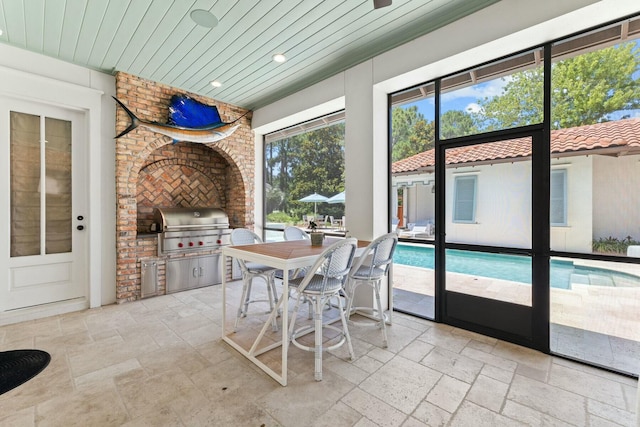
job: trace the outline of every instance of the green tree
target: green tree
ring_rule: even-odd
[[[265,148],[265,180],[269,190],[273,195],[284,194],[288,193],[291,177],[291,170],[293,162],[297,157],[297,147],[292,138],[283,138],[283,139],[267,144]],[[277,210],[287,211],[288,207],[288,199],[275,196],[268,205],[268,211]]]
[[[451,110],[444,113],[441,118],[440,125],[440,134],[443,139],[465,136],[477,133],[478,131],[477,127],[474,122],[472,115],[466,112],[458,110]]]
[[[396,161],[433,148],[435,139],[434,128],[433,122],[427,122],[422,114],[418,112],[417,106],[412,106],[407,108],[399,107],[395,107],[392,111],[392,161]]]
[[[619,111],[640,108],[640,81],[634,78],[634,73],[640,72],[640,53],[634,42],[630,42],[573,57],[554,63],[552,67],[552,127],[556,129],[586,125],[611,120],[611,113]],[[494,130],[539,123],[543,120],[543,68],[541,66],[510,75],[501,95],[477,100],[482,108],[474,117],[484,130]]]
[[[265,194],[266,212],[282,211],[284,203],[285,198],[285,194],[282,190],[267,183],[265,186],[266,188]]]
[[[640,51],[634,42],[628,42],[620,45],[585,54],[559,62],[553,66],[552,81],[553,85],[552,98],[552,121],[554,128],[564,128],[591,124],[610,120],[610,113],[617,111],[640,108],[640,80],[632,78],[640,69]]]
[[[502,94],[494,97],[487,97],[477,100],[482,109],[473,115],[475,121],[480,129],[487,131],[517,127],[541,122],[543,118],[543,69],[541,66],[533,69],[517,72],[509,76],[508,82],[502,90]]]
[[[313,204],[297,201],[300,199],[315,192],[328,196],[336,194],[344,190],[344,122],[295,136],[292,143],[296,145],[296,156],[291,161],[291,180],[288,193],[286,192],[291,212],[298,218],[302,215],[313,211]],[[333,205],[329,204],[323,204],[321,214],[340,216],[344,213],[344,205],[340,204]]]

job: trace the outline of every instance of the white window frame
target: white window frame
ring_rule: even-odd
[[[552,169],[550,177],[550,226],[567,226],[567,169]],[[562,211],[562,216],[561,221],[555,221],[552,215],[554,211],[553,207],[556,203],[562,205],[561,213]],[[555,186],[553,185],[554,179],[554,175],[558,179],[562,179],[562,195],[555,194],[554,190]]]
[[[468,175],[464,176],[456,176],[454,180],[454,193],[453,212],[453,216],[452,221],[455,223],[475,223],[475,219],[477,199],[477,175]],[[459,200],[460,195],[459,188],[459,183],[464,180],[472,180],[473,184],[473,189],[471,213],[471,218],[460,218],[462,213],[459,209],[459,204],[462,202],[468,202],[468,200]]]

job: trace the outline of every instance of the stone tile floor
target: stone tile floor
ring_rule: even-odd
[[[380,348],[380,330],[355,323],[350,327],[357,359],[350,361],[344,347],[324,356],[324,381],[313,380],[313,354],[290,348],[289,386],[282,387],[221,341],[222,287],[215,286],[0,327],[0,349],[37,348],[51,352],[52,362],[39,376],[0,397],[0,426],[396,426],[602,426],[635,426],[636,380],[575,363],[470,332],[397,313],[393,314],[393,325],[388,328],[389,348]]]
[[[571,289],[551,289],[550,334],[551,352],[637,376],[640,371],[640,287],[605,287],[572,283]],[[434,271],[423,268],[394,264],[394,309],[426,318],[434,318]],[[529,286],[503,280],[449,273],[448,278],[453,279],[449,286],[452,290],[531,306],[531,290]],[[622,272],[626,268],[629,273],[639,274],[637,265],[616,267]],[[591,261],[587,265],[604,267],[611,266]]]

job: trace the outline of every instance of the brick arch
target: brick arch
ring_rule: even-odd
[[[227,181],[227,203],[226,210],[230,220],[230,224],[232,228],[240,227],[253,226],[254,222],[254,210],[253,206],[252,192],[255,169],[255,164],[252,157],[248,163],[246,157],[239,154],[237,149],[226,139],[216,143],[206,144],[208,146],[227,160],[229,167]]]
[[[204,144],[188,143],[208,148],[219,155],[227,162],[228,172],[226,189],[219,194],[225,194],[226,204],[225,209],[229,217],[231,227],[253,227],[254,223],[253,192],[253,184],[255,169],[254,156],[249,157],[242,151],[238,151],[238,139],[227,138],[217,142]],[[129,178],[129,182],[138,182],[140,171],[147,167],[152,154],[167,146],[175,144],[171,138],[163,136],[155,139],[142,148],[138,154],[132,160]],[[245,117],[241,121],[246,121],[246,126],[250,127],[249,118]]]
[[[166,159],[151,163],[143,168],[139,173],[136,197],[137,209],[137,231],[148,231],[153,221],[154,208],[159,207],[226,207],[226,198],[224,192],[224,187],[219,180],[212,179],[205,168],[184,159]]]

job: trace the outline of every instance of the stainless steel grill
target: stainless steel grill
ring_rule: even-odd
[[[230,244],[230,235],[229,220],[224,210],[217,208],[156,208],[154,212],[155,227],[160,233],[158,240],[158,255],[164,255],[217,249],[222,246]]]

